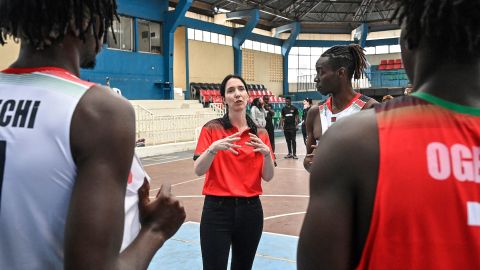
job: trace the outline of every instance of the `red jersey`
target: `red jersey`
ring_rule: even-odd
[[[480,109],[463,106],[440,99],[425,93],[416,93],[415,96],[401,98],[376,107],[376,115],[379,134],[380,153],[378,182],[372,218],[369,233],[358,269],[463,269],[480,269]]]
[[[249,132],[253,133],[249,128],[241,134],[241,140],[234,143],[243,147],[233,149],[240,154],[236,155],[226,150],[218,151],[208,171],[207,171],[202,194],[205,195],[242,197],[252,197],[262,194],[261,180],[264,160],[263,154],[257,152],[253,152],[253,147],[244,144],[250,140]],[[231,125],[228,120],[228,115],[223,118],[217,119],[211,121],[204,125],[201,132],[194,155],[194,159],[198,158],[202,153],[206,151],[211,144],[216,141],[232,135],[239,130]],[[257,135],[263,142],[271,148],[267,131],[262,128],[258,128]]]

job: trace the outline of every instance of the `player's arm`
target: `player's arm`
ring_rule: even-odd
[[[378,104],[378,103],[375,99],[371,98],[370,98],[362,109],[363,110],[371,108],[376,104]]]
[[[282,107],[281,113],[280,124],[279,128],[280,126],[280,129],[283,129],[284,125],[285,116],[285,112],[283,108]]]
[[[120,255],[124,224],[124,203],[127,181],[133,158],[135,138],[135,118],[133,109],[128,101],[102,87],[96,86],[82,97],[73,115],[71,127],[71,149],[77,168],[77,176],[72,193],[65,231],[65,269],[146,269],[152,257],[165,241],[175,233],[185,218],[184,210],[171,198],[163,195],[153,204],[144,205],[143,209],[150,209],[141,213],[142,227],[137,239]],[[145,202],[143,197],[140,206]]]
[[[295,108],[295,127],[297,127],[299,123],[299,114],[298,109]]]
[[[305,126],[307,135],[306,144],[306,156],[304,160],[304,168],[308,171],[310,171],[310,167],[313,160],[314,155],[313,153],[315,145],[316,147],[317,141],[316,143],[317,138],[315,138],[314,129],[315,119],[316,121],[319,114],[319,107],[317,106],[313,106],[308,110],[307,115],[305,121]],[[321,121],[317,121],[319,125],[321,125]]]
[[[300,236],[297,257],[298,270],[331,269],[354,269],[358,263],[369,229],[375,193],[378,164],[378,139],[373,111],[367,111],[371,114],[356,115],[338,122],[324,135],[319,143],[319,150],[315,157],[310,178],[310,199]],[[363,136],[358,136],[361,132]]]

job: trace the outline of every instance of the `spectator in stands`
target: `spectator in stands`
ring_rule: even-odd
[[[267,131],[269,136],[270,142],[274,155],[274,165],[277,166],[275,152],[275,140],[274,129],[273,118],[275,115],[275,111],[272,106],[269,102],[269,96],[263,96],[263,98],[264,106],[263,106],[266,113],[266,125],[265,127]]]
[[[264,103],[263,104],[263,99],[258,98],[254,98],[256,99],[253,99],[252,104],[250,111],[251,116],[253,121],[257,126],[258,127],[265,128],[266,124],[266,112],[263,107]]]
[[[263,227],[263,211],[259,196],[262,192],[261,180],[270,181],[273,177],[274,172],[273,157],[267,131],[263,128],[258,128],[246,112],[249,95],[245,81],[241,77],[234,75],[227,75],[221,85],[220,92],[227,105],[227,113],[221,118],[213,120],[203,126],[194,155],[194,170],[197,175],[206,175],[203,191],[205,198],[200,227],[200,234],[203,263],[203,270],[226,270],[228,261],[230,246],[232,249],[231,269],[251,270]]]
[[[352,84],[352,78],[357,79],[363,78],[364,70],[367,66],[365,53],[363,48],[356,44],[334,46],[323,53],[316,63],[317,76],[315,78],[317,90],[323,95],[331,95],[322,105],[314,106],[309,110],[306,121],[307,140],[306,144],[307,152],[304,162],[305,169],[309,171],[313,158],[313,153],[318,141],[328,128],[338,120],[356,113],[360,111],[371,107],[378,102],[371,98],[354,91]]]
[[[390,95],[386,95],[382,97],[382,103],[387,102],[393,99],[394,99],[394,97]]]
[[[288,150],[288,154],[284,157],[287,159],[291,158],[298,159],[296,155],[296,136],[297,126],[299,122],[299,116],[298,109],[291,104],[291,98],[286,96],[285,100],[286,106],[282,108],[281,115],[282,115],[280,125],[284,132]]]
[[[301,127],[304,143],[306,146],[306,138],[307,136],[305,124],[307,114],[312,105],[312,99],[310,98],[306,98],[305,100],[304,98],[303,104],[304,110],[303,108],[302,121]]]
[[[297,257],[298,270],[336,269],[374,269],[379,270],[402,269],[480,269],[479,249],[480,245],[480,188],[479,177],[480,115],[480,26],[478,16],[480,12],[480,0],[456,0],[420,1],[416,0],[387,0],[378,3],[392,4],[402,29],[400,39],[401,52],[406,72],[416,90],[411,96],[404,96],[375,106],[375,110],[363,111],[334,125],[320,141],[310,177],[310,200],[300,236]]]
[[[413,89],[413,85],[409,83],[404,90],[404,95],[406,95],[407,96],[412,94],[414,90]]]

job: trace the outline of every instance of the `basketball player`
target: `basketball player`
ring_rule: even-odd
[[[361,112],[333,126],[320,141],[310,177],[310,200],[299,241],[298,256],[298,269],[480,269],[480,172],[480,29],[477,18],[480,11],[480,1],[454,0],[419,1],[413,0],[392,0],[383,2],[394,3],[402,28],[400,42],[407,75],[415,86],[416,92],[375,106],[375,110]]]
[[[145,174],[138,161],[134,159],[135,127],[134,111],[128,101],[104,87],[79,79],[80,68],[93,68],[106,31],[112,27],[113,20],[117,17],[115,0],[30,1],[24,0],[0,0],[0,44],[4,44],[6,36],[21,39],[20,55],[10,68],[0,72],[0,269],[146,269],[155,252],[177,231],[185,218],[184,208],[170,196],[168,188],[162,188],[156,198],[150,202],[148,184]],[[138,224],[138,227],[126,228],[124,224]]]
[[[304,160],[304,167],[309,172],[313,157],[313,151],[317,144],[317,142],[330,126],[340,119],[371,107],[377,102],[373,99],[355,92],[352,86],[352,78],[359,79],[363,76],[364,70],[367,66],[364,51],[358,44],[334,46],[323,53],[316,63],[317,74],[315,79],[317,90],[323,95],[332,94],[323,104],[317,106],[313,106],[308,112],[306,120],[306,130],[307,134],[306,145],[307,154]]]

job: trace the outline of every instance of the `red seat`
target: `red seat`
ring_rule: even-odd
[[[394,69],[401,69],[403,68],[402,61],[401,59],[395,59]]]
[[[381,65],[387,65],[388,64],[388,60],[381,60],[380,66]]]
[[[220,96],[213,96],[213,102],[216,103],[223,103],[223,98]]]

